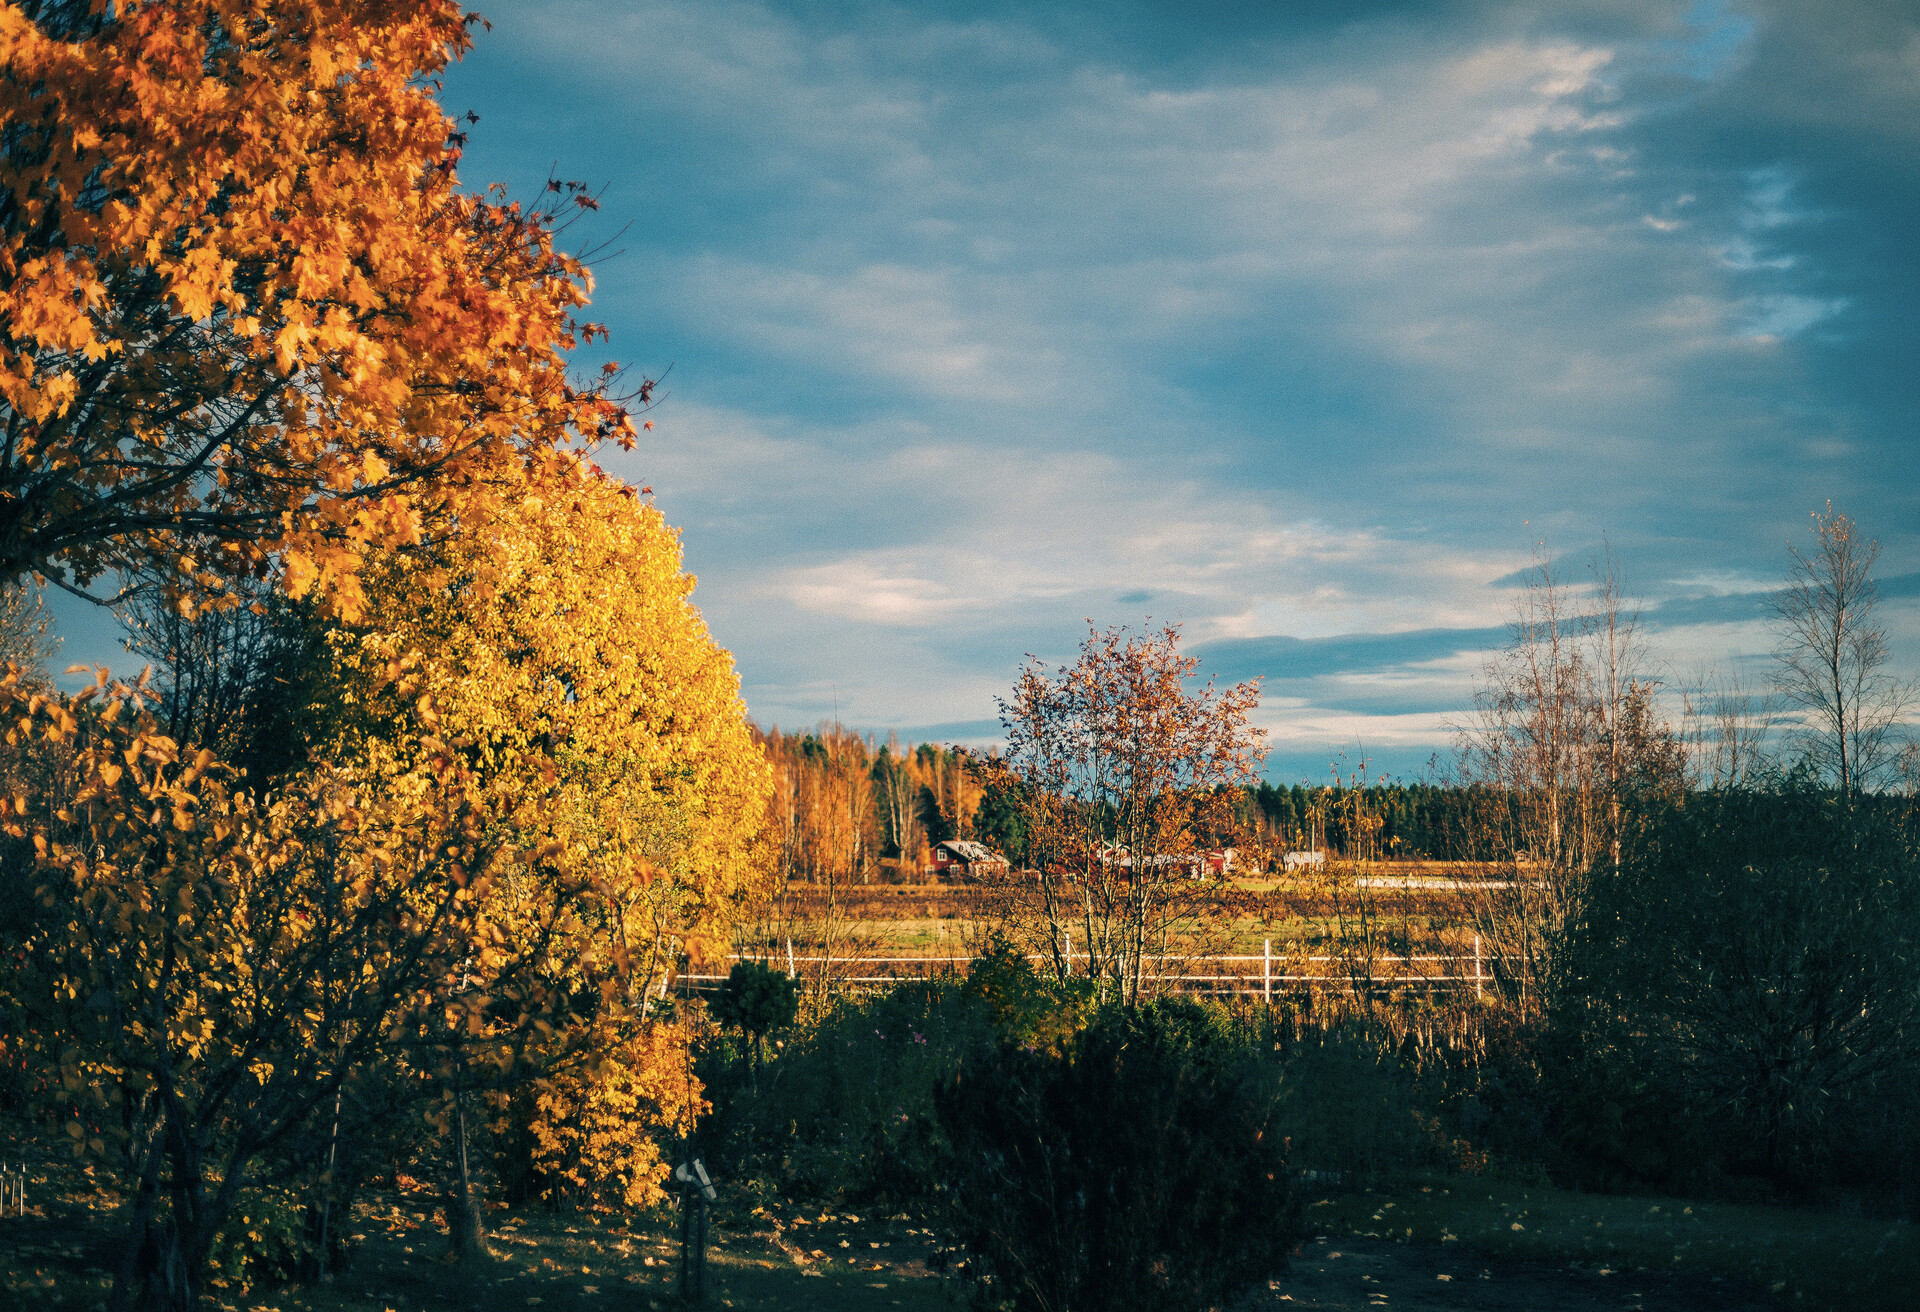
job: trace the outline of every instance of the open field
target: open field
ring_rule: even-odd
[[[1406,932],[1417,937],[1457,936],[1468,909],[1458,880],[1459,864],[1398,862],[1336,868],[1320,875],[1237,879],[1195,895],[1188,904],[1196,935],[1223,951],[1259,951],[1263,942],[1313,944],[1330,939],[1339,916],[1355,914],[1363,902],[1372,923],[1382,932]],[[826,924],[849,943],[935,956],[967,956],[988,930],[994,911],[993,889],[967,883],[855,884],[835,886],[794,882],[786,886],[778,914],[743,933],[740,943],[782,954],[786,940],[817,938]]]
[[[1195,894],[1178,923],[1163,972],[1187,989],[1235,991],[1302,984],[1321,979],[1344,985],[1356,977],[1472,987],[1475,943],[1459,877],[1474,870],[1459,863],[1397,862],[1335,867],[1324,874],[1239,879]],[[889,976],[959,975],[987,942],[997,908],[993,888],[965,883],[819,885],[794,882],[787,885],[776,917],[745,929],[735,940],[734,952],[808,977],[870,983]],[[1354,929],[1364,920],[1369,949],[1356,949]],[[688,981],[694,988],[713,981],[697,975]]]

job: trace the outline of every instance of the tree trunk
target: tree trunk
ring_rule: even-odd
[[[487,1261],[492,1255],[485,1242],[482,1212],[475,1201],[469,1164],[464,1094],[456,1094],[456,1181],[445,1205],[449,1233],[450,1251],[461,1263]]]
[[[162,1222],[154,1214],[155,1195],[137,1199],[127,1247],[109,1305],[116,1309],[140,1309],[144,1312],[199,1312],[201,1285],[214,1238],[205,1221],[190,1231],[184,1230],[178,1215]]]

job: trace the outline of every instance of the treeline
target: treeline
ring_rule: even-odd
[[[1492,799],[1484,786],[1453,787],[1424,783],[1352,787],[1261,784],[1249,793],[1253,828],[1275,851],[1325,849],[1338,858],[1378,860],[1494,860],[1503,846],[1483,832]]]
[[[775,793],[767,830],[787,878],[813,882],[834,878],[863,882],[914,877],[931,863],[932,845],[951,838],[978,840],[1020,866],[1030,857],[1018,811],[980,778],[965,750],[928,743],[904,744],[891,734],[886,742],[836,724],[785,734],[777,726],[754,732],[775,771]],[[1243,862],[1265,866],[1290,850],[1324,850],[1337,860],[1493,861],[1505,859],[1516,850],[1511,797],[1488,785],[1446,785],[1421,782],[1355,786],[1262,783],[1245,791],[1241,806]]]
[[[784,734],[777,726],[753,731],[774,771],[774,791],[763,839],[777,851],[780,868],[787,878],[809,881],[847,878],[857,882],[912,876],[930,864],[932,845],[950,839],[979,839],[1005,847],[1006,832],[980,813],[983,791],[962,750],[931,744],[904,744],[893,734],[884,742],[833,723],[799,734]]]

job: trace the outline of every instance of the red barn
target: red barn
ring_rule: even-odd
[[[969,840],[946,840],[934,845],[932,873],[943,878],[973,879],[988,875],[1003,874],[1009,870],[1009,861],[980,843]]]

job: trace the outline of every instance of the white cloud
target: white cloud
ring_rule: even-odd
[[[903,8],[805,20],[774,5],[663,0],[616,9],[579,1],[528,8],[550,61],[621,139],[679,148],[670,207],[694,217],[643,244],[631,287],[608,265],[601,301],[630,308],[620,335],[669,360],[697,356],[656,418],[660,441],[629,463],[685,532],[703,606],[741,656],[751,691],[784,718],[837,704],[876,723],[980,719],[1020,651],[1070,641],[1077,619],[1184,618],[1194,640],[1498,625],[1505,599],[1484,584],[1523,565],[1533,541],[1656,540],[1684,553],[1669,573],[1776,555],[1782,488],[1802,494],[1809,462],[1861,464],[1872,443],[1809,398],[1793,340],[1860,308],[1827,284],[1803,237],[1818,215],[1800,171],[1677,161],[1648,126],[1688,111],[1635,79],[1680,64],[1702,83],[1742,75],[1743,22],[1647,14],[1642,38],[1610,19],[1607,40],[1571,38],[1553,24],[1381,22],[1315,33],[1223,73],[1118,58],[1034,20],[932,21]],[[1325,698],[1443,694],[1467,676],[1450,667],[1322,686]],[[1297,707],[1314,734],[1348,720]],[[630,171],[652,186],[650,157]]]

